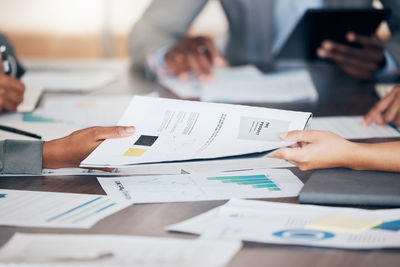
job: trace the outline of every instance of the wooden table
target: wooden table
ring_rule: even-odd
[[[153,236],[160,237],[195,238],[194,236],[174,233],[169,233],[164,230],[165,226],[187,219],[216,207],[227,201],[203,201],[197,202],[154,204],[140,204],[134,205],[104,219],[91,228],[86,230],[15,227],[0,226],[0,245],[4,244],[15,232],[36,233],[105,234]],[[379,250],[350,250],[319,248],[300,246],[270,245],[250,243],[245,243],[244,247],[234,258],[228,266],[324,266],[347,266],[351,267],[362,266],[400,266],[400,250],[389,249]],[[335,69],[328,65],[309,67],[320,97],[318,102],[314,103],[280,104],[266,104],[262,106],[313,112],[315,116],[334,115],[360,115],[365,113],[376,100],[373,93],[373,85],[368,83],[359,83],[345,76]],[[64,177],[0,177],[0,188],[8,189],[97,194],[105,194],[95,177],[84,176]],[[162,96],[175,97],[170,93],[153,82],[145,80],[138,71],[130,69],[128,63],[116,61],[117,62],[89,63],[83,66],[110,67],[121,70],[121,78],[115,83],[93,94],[121,94],[146,93],[157,90]],[[295,168],[290,169],[305,183],[312,172],[302,172]],[[267,199],[271,201],[298,203],[297,198],[282,198],[280,199]]]

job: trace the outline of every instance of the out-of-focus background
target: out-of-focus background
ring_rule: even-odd
[[[127,37],[133,25],[138,21],[152,0],[15,0],[0,0],[0,31],[6,34],[14,45],[19,57],[28,58],[95,58],[112,57],[123,58],[128,56],[126,49]],[[203,33],[213,36],[221,36],[226,32],[227,26],[226,19],[222,11],[219,1],[210,1],[189,32],[195,34]]]
[[[20,58],[86,58],[90,59],[101,58],[124,58],[128,57],[126,46],[128,35],[134,24],[138,21],[152,0],[0,0],[0,31],[6,34],[13,43]],[[214,0],[209,2],[190,30],[190,34],[204,34],[223,41],[226,37],[227,23],[219,1]],[[383,33],[387,38],[388,33],[384,29]],[[379,1],[375,0],[375,5],[379,6]]]

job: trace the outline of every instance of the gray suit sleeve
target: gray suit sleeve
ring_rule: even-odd
[[[392,35],[390,40],[386,43],[386,48],[390,53],[399,65],[400,63],[400,1],[396,0],[381,0],[381,1],[385,8],[390,8],[391,10],[391,14],[387,22],[388,22],[389,27]]]
[[[4,140],[0,142],[0,173],[5,174],[41,174],[42,170],[42,163],[43,141],[34,141],[12,140]]]
[[[146,57],[159,48],[168,45],[172,45],[185,36],[188,29],[196,17],[208,1],[209,0],[153,0],[152,2],[140,20],[136,24],[130,34],[128,42],[128,49],[133,61],[134,66],[146,67]]]

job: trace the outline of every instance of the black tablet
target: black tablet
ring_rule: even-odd
[[[289,36],[276,58],[277,59],[289,59],[310,60],[317,59],[316,50],[324,40],[331,40],[355,46],[347,41],[345,37],[347,32],[351,31],[362,35],[369,36],[373,35],[380,23],[390,15],[390,9],[374,9],[308,9],[295,28]]]

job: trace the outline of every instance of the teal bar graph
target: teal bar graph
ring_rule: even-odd
[[[264,188],[269,190],[270,191],[281,191],[280,187],[274,182],[267,177],[267,176],[263,174],[261,175],[257,175],[235,176],[229,176],[211,177],[207,177],[208,180],[221,181],[219,182],[226,183],[234,183],[241,186],[251,186],[254,188]]]

